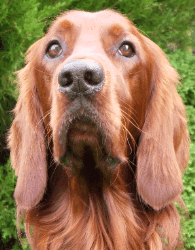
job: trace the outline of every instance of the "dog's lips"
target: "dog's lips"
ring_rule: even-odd
[[[67,134],[68,142],[68,146],[72,147],[73,149],[78,144],[89,145],[93,146],[93,144],[102,144],[101,141],[101,137],[100,133],[97,128],[93,125],[79,121],[74,124],[74,125],[70,127]]]
[[[90,165],[91,168],[101,168],[102,164],[108,170],[116,168],[121,161],[117,158],[112,156],[106,147],[105,138],[106,136],[102,130],[98,125],[98,124],[93,121],[88,117],[83,116],[75,119],[71,122],[69,127],[67,131],[66,140],[66,151],[63,157],[60,158],[60,162],[70,168],[74,168],[76,172],[79,169],[87,167],[86,165]]]
[[[69,128],[67,132],[67,144],[66,146],[67,150],[66,155],[71,157],[68,158],[76,158],[80,160],[83,160],[85,156],[87,150],[91,150],[90,151],[93,156],[95,161],[97,162],[102,156],[104,150],[102,137],[100,131],[93,121],[92,123],[89,119],[88,122],[85,118],[81,117],[83,118],[73,121]]]

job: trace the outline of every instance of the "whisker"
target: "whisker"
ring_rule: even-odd
[[[141,130],[139,127],[139,125],[135,119],[133,119],[131,115],[127,113],[123,110],[121,109],[122,114],[123,112],[123,117],[131,123],[132,125]]]
[[[134,148],[136,144],[135,140],[130,132],[123,123],[122,125],[123,127],[132,140],[134,146]],[[131,147],[130,144],[129,146]],[[132,152],[132,147],[131,150]]]
[[[53,75],[48,73],[48,72],[43,71],[36,68],[34,68],[35,70],[40,72],[44,74],[46,74],[50,76],[54,76]]]
[[[37,124],[36,128],[41,122],[43,122],[43,121],[47,116],[51,114],[51,110],[48,110],[45,115],[41,118]]]

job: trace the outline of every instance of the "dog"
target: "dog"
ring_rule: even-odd
[[[79,11],[68,11],[55,20],[45,36],[32,45],[27,52],[26,66],[18,72],[20,92],[14,112],[15,116],[9,134],[9,145],[11,152],[11,162],[17,176],[17,183],[14,195],[17,205],[18,218],[25,215],[25,231],[32,249],[41,250],[146,250],[175,249],[180,243],[180,228],[179,215],[173,202],[182,202],[181,195],[183,187],[181,174],[189,160],[189,136],[185,114],[185,108],[177,91],[178,75],[158,46],[139,32],[132,22],[123,15],[111,10],[104,10],[94,13]]]

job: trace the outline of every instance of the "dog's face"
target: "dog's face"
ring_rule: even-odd
[[[27,66],[18,73],[20,84],[20,94],[15,111],[15,118],[10,133],[10,143],[12,163],[18,176],[18,180],[15,195],[18,204],[27,208],[32,207],[40,201],[47,185],[48,165],[46,148],[54,147],[48,154],[52,155],[56,163],[72,175],[85,176],[90,184],[91,176],[99,175],[109,177],[113,174],[117,175],[119,168],[129,173],[132,169],[128,165],[131,160],[133,167],[133,178],[127,177],[127,182],[135,181],[138,193],[146,203],[155,209],[160,209],[173,201],[182,191],[181,171],[188,162],[188,134],[186,123],[184,107],[175,87],[178,76],[175,70],[170,65],[161,49],[153,42],[141,34],[129,20],[122,15],[110,10],[105,10],[95,13],[76,11],[66,12],[55,21],[45,36],[30,47],[27,53]],[[29,197],[24,190],[23,186],[31,190]],[[128,171],[124,170],[127,166]]]
[[[38,90],[42,105],[44,120],[47,130],[52,131],[54,147],[54,156],[56,160],[66,164],[75,168],[84,164],[85,158],[92,154],[91,164],[97,166],[101,166],[103,162],[107,164],[107,168],[112,168],[117,166],[119,162],[127,160],[127,147],[128,139],[131,146],[138,141],[139,130],[143,125],[148,93],[150,87],[148,83],[151,78],[151,73],[145,69],[141,68],[148,61],[149,57],[144,49],[144,40],[140,33],[136,30],[132,23],[121,15],[112,11],[103,11],[96,13],[91,13],[79,11],[70,11],[62,16],[50,27],[49,31],[45,37],[39,41],[38,51],[36,57],[36,63]],[[148,81],[144,81],[147,77]],[[47,115],[49,111],[51,115]]]

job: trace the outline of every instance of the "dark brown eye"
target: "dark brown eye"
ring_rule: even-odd
[[[62,49],[60,45],[57,43],[53,43],[48,47],[47,52],[48,57],[53,58],[57,57],[62,53]]]
[[[133,47],[130,43],[126,42],[124,43],[120,46],[120,47],[118,51],[120,55],[127,57],[132,57],[135,53],[135,51]]]

